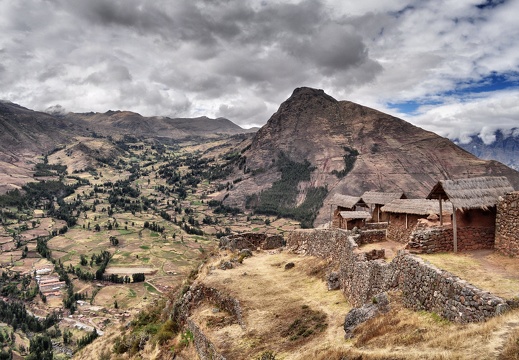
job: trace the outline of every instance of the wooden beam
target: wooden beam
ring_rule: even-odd
[[[457,230],[456,211],[456,207],[453,206],[453,219],[452,223],[453,229],[453,241],[454,253],[457,253]]]
[[[442,211],[443,213],[442,208],[442,199],[443,198],[439,197],[439,209],[440,215],[439,213],[440,217],[440,226],[443,226],[443,216]]]

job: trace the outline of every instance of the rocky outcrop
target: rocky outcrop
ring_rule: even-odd
[[[386,293],[382,293],[373,297],[372,302],[364,305],[358,308],[353,309],[346,315],[344,323],[345,338],[349,338],[353,337],[353,333],[356,327],[360,324],[370,319],[375,317],[380,314],[387,313],[389,310],[389,299]]]

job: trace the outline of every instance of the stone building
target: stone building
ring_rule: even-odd
[[[380,192],[366,191],[361,197],[364,202],[369,205],[372,216],[372,222],[388,222],[388,214],[381,211],[381,207],[392,201],[398,199],[407,199],[406,195],[402,192]]]
[[[366,211],[340,211],[338,216],[339,220],[338,228],[342,229],[351,230],[356,227],[359,228],[364,228],[366,221],[371,220],[371,214]]]
[[[332,219],[332,210],[333,208],[333,216],[331,227],[336,228],[340,228],[341,220],[340,212],[349,211],[357,211],[366,210],[368,207],[366,203],[359,197],[347,195],[337,194],[332,198],[331,204],[330,215]]]
[[[410,240],[410,236],[418,224],[420,219],[429,219],[434,226],[440,217],[440,210],[439,203],[433,200],[417,199],[395,199],[381,208],[381,210],[388,219],[387,239],[399,242],[406,243]],[[445,203],[442,208],[443,216],[447,216],[452,214],[452,208],[449,203]]]
[[[519,255],[519,191],[507,194],[504,196],[499,198],[497,205],[496,227],[495,240],[495,248],[502,254],[515,257]]]
[[[438,199],[440,208],[445,200],[451,201],[453,207],[452,228],[453,251],[463,250],[490,249],[494,247],[496,226],[496,206],[499,197],[514,191],[510,183],[506,177],[479,177],[453,180],[441,180],[435,185],[427,197],[429,199]]]

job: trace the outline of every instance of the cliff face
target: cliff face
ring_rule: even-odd
[[[304,199],[306,189],[310,187],[327,186],[329,191],[315,225],[325,222],[328,218],[333,196],[337,194],[361,195],[364,191],[403,191],[410,197],[424,197],[439,179],[471,177],[489,175],[502,175],[508,177],[515,188],[519,188],[519,173],[498,162],[481,160],[459,147],[449,140],[382,112],[347,101],[337,101],[320,90],[308,88],[297,88],[270,119],[256,134],[249,149],[244,152],[247,167],[253,171],[261,168],[261,175],[245,179],[229,195],[229,202],[242,203],[246,196],[269,187],[279,170],[273,165],[281,152],[294,161],[302,162],[307,159],[315,168],[308,183],[300,184],[299,204]]]

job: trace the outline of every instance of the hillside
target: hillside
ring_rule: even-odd
[[[449,140],[382,112],[347,101],[338,101],[320,90],[299,87],[279,108],[266,124],[257,132],[249,146],[242,154],[242,167],[247,173],[240,182],[229,192],[226,202],[237,205],[251,204],[251,195],[256,197],[252,203],[261,208],[262,198],[273,182],[281,177],[277,162],[282,154],[291,161],[302,164],[307,161],[311,175],[295,183],[298,195],[292,201],[292,206],[303,204],[307,194],[313,194],[321,187],[327,187],[328,191],[315,225],[322,224],[328,220],[330,206],[335,194],[359,195],[368,190],[385,191],[403,191],[410,197],[423,197],[439,179],[470,177],[488,175],[502,175],[508,177],[515,187],[519,188],[519,173],[496,161],[481,160],[457,146]]]
[[[60,153],[59,158],[66,162],[72,172],[93,165],[101,159],[113,158],[124,150],[119,148],[115,141],[128,137],[171,143],[195,139],[201,143],[210,138],[215,139],[232,135],[251,132],[223,118],[211,119],[206,117],[190,118],[145,117],[129,111],[108,111],[104,113],[85,113],[51,114],[34,111],[7,101],[0,101],[0,194],[12,189],[17,188],[28,182],[33,180],[34,166],[43,155],[68,147],[65,155]]]

